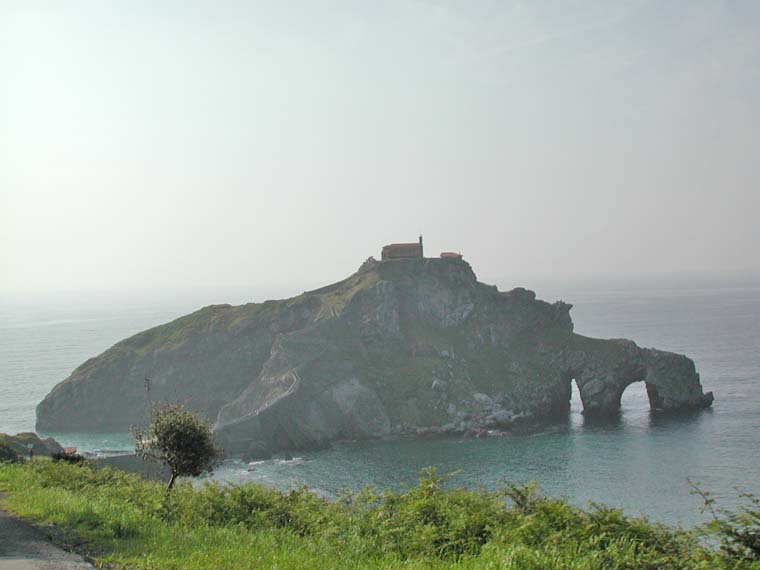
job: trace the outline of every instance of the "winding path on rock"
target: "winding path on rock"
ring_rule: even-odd
[[[11,515],[0,508],[0,570],[90,570],[94,568],[79,556],[65,551],[53,544],[44,532],[29,523]]]

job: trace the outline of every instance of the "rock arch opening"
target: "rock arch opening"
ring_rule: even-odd
[[[595,354],[589,351],[571,354],[568,367],[562,372],[562,379],[567,388],[568,411],[578,404],[571,384],[575,383],[584,416],[611,416],[620,413],[623,395],[632,384],[636,386],[629,390],[626,399],[630,399],[641,408],[644,392],[651,410],[695,409],[709,406],[713,399],[712,393],[704,393],[693,362],[684,356],[650,349],[641,349],[632,343],[625,343],[619,354]]]
[[[646,382],[642,381],[632,383],[625,387],[621,395],[620,406],[620,410],[624,413],[632,411],[640,411],[652,407],[647,391]]]
[[[583,404],[580,393],[580,388],[575,378],[571,378],[567,381],[570,387],[569,408],[568,407],[569,412],[574,413],[583,413]]]

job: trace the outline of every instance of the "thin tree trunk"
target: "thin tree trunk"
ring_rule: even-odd
[[[176,476],[173,472],[168,483],[167,489],[167,493],[171,490],[174,484],[176,477]]]

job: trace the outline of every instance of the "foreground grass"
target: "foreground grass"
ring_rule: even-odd
[[[702,547],[690,533],[625,516],[619,511],[597,506],[584,511],[561,500],[539,498],[530,487],[507,487],[500,493],[441,489],[441,479],[431,471],[423,472],[419,485],[403,493],[365,491],[330,503],[303,489],[285,493],[255,485],[230,486],[210,483],[200,488],[180,483],[168,498],[162,485],[120,471],[50,462],[0,465],[0,489],[8,493],[2,506],[24,517],[78,533],[100,567],[156,569],[189,569],[422,568],[555,569],[570,570],[682,568],[687,569],[760,568],[760,564],[729,553]]]

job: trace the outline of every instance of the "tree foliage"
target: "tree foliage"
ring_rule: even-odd
[[[221,456],[221,450],[215,446],[210,425],[180,404],[160,404],[153,407],[151,421],[147,428],[133,428],[136,451],[143,459],[156,461],[162,464],[169,470],[170,474],[167,490],[171,490],[177,477],[195,477],[213,470]]]

